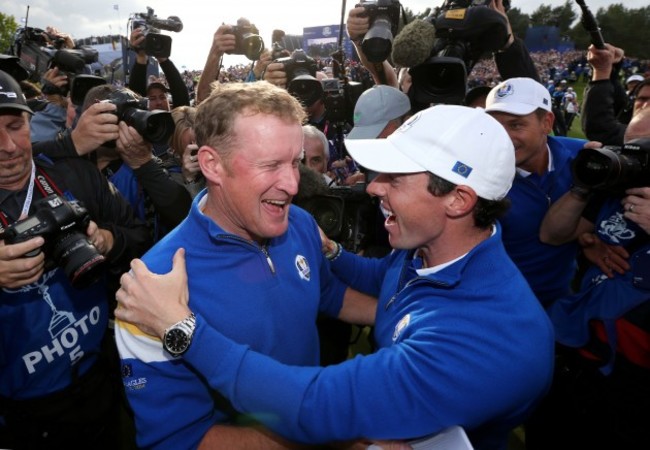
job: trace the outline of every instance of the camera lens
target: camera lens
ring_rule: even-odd
[[[243,52],[246,57],[250,60],[257,60],[260,56],[264,49],[264,43],[262,38],[258,35],[249,33],[243,35]]]
[[[87,239],[84,235],[78,232],[71,232],[54,238],[55,243],[52,248],[52,258],[55,263],[63,269],[70,282],[73,287],[81,289],[88,286],[98,280],[101,276],[103,272],[103,266],[105,259]]]

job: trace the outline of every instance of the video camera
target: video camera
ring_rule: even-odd
[[[599,149],[593,149],[585,148],[579,152],[572,165],[573,176],[576,184],[592,189],[613,193],[620,193],[629,188],[650,186],[650,138],[640,138],[629,141],[622,146],[606,146]]]
[[[386,60],[391,53],[393,38],[396,34],[399,26],[400,8],[400,4],[399,0],[365,0],[355,6],[357,7],[364,7],[365,13],[369,19],[369,29],[363,38],[361,45],[363,53],[370,62],[375,63],[380,63]]]
[[[124,121],[128,125],[133,127],[146,140],[152,143],[156,143],[167,142],[171,135],[173,134],[175,125],[171,113],[172,112],[159,110],[149,111],[146,98],[139,98],[131,91],[127,89],[119,89],[112,92],[107,99],[102,101],[103,102],[115,104],[117,108],[114,113],[120,121]]]
[[[57,266],[63,269],[72,286],[76,288],[83,288],[93,283],[100,277],[105,258],[87,239],[86,232],[90,219],[87,210],[77,201],[69,201],[57,195],[53,194],[34,203],[35,210],[33,214],[8,226],[0,236],[8,245],[26,241],[34,237],[41,236],[46,240],[43,249],[45,256],[45,270],[49,270]],[[40,248],[25,255],[31,257],[36,256],[42,252]]]
[[[353,123],[353,113],[356,102],[364,90],[362,83],[353,81],[349,81],[345,84],[335,77],[334,79],[325,79],[321,81],[323,89],[323,97],[328,121],[336,123]]]
[[[246,19],[240,18],[235,26],[232,26],[232,34],[234,34],[236,39],[235,48],[230,54],[234,54],[245,55],[250,61],[258,60],[265,47],[263,40],[259,35],[259,32],[256,26],[252,24]]]
[[[149,55],[156,57],[163,57],[168,58],[171,53],[172,37],[160,34],[160,30],[165,30],[175,32],[182,32],[183,26],[181,19],[176,16],[169,16],[168,19],[161,19],[156,16],[152,8],[147,7],[147,13],[133,13],[130,19],[131,25],[131,32],[139,28],[143,30],[143,35],[145,36],[144,47],[135,48],[136,51],[143,50]]]
[[[435,38],[429,60],[410,69],[413,82],[412,88],[415,101],[421,104],[439,103],[462,104],[466,91],[468,74],[483,55],[503,48],[508,39],[507,19],[498,12],[489,8],[490,0],[447,0],[426,19],[435,27]],[[509,1],[504,1],[504,6],[507,11],[510,6]]]
[[[79,46],[78,48],[72,49],[60,49],[55,52],[50,62],[49,67],[56,67],[67,76],[71,100],[73,104],[78,105],[82,104],[87,93],[91,88],[106,83],[105,79],[101,77],[87,74],[87,66],[98,61],[98,51],[90,46]],[[68,92],[68,88],[59,88],[61,95],[66,96]]]
[[[377,243],[377,229],[379,224],[377,199],[365,193],[365,184],[359,184],[354,186],[338,186],[330,187],[327,195],[315,195],[297,204],[310,213],[314,218],[319,226],[328,237],[340,243],[346,250],[356,253]]]
[[[44,73],[52,67],[56,67],[68,77],[68,85],[64,88],[58,88],[57,93],[66,96],[70,90],[72,100],[74,104],[81,104],[85,95],[90,88],[105,83],[103,78],[87,74],[90,72],[89,65],[98,61],[98,51],[91,46],[82,45],[73,49],[63,48],[64,39],[51,35],[39,28],[23,27],[17,31],[12,47],[12,51],[27,67],[30,74],[29,80],[39,82]]]

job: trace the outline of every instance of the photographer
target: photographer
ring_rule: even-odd
[[[152,143],[143,137],[135,128],[121,120],[117,124],[120,138],[114,147],[105,142],[96,149],[93,155],[100,170],[129,202],[133,208],[137,217],[146,222],[155,243],[183,220],[189,211],[191,203],[191,196],[184,186],[172,179],[164,161],[154,155],[152,151]],[[117,104],[140,98],[134,93],[126,89],[121,89],[108,85],[103,85],[91,89],[86,96],[83,107],[84,111],[88,110],[99,101],[108,99]],[[171,115],[169,119],[173,125],[172,113],[163,113]],[[118,117],[113,116],[116,122]]]
[[[222,24],[216,31],[213,36],[212,44],[197,86],[197,105],[210,95],[211,87],[218,79],[224,54],[228,54],[233,53],[236,49],[237,39],[233,31],[233,25]],[[266,68],[271,61],[271,53],[268,49],[264,49],[257,60],[255,61],[246,81],[254,81],[263,79]],[[237,24],[248,24],[250,27],[250,22],[246,19],[240,18]]]
[[[588,48],[587,59],[593,70],[591,81],[585,91],[582,107],[582,127],[588,139],[600,142],[604,145],[622,145],[626,128],[626,124],[618,120],[619,115],[628,105],[628,98],[618,76],[619,70],[624,58],[624,50],[609,44],[605,44],[606,49],[599,49],[592,45]],[[650,81],[646,80],[637,85],[631,95],[633,97],[632,116],[650,103]]]
[[[150,110],[156,109],[160,109],[168,111],[171,109],[169,104],[166,100],[167,89],[164,85],[162,90],[159,85],[147,86],[147,74],[148,56],[143,46],[145,40],[144,31],[140,28],[134,28],[130,36],[130,47],[136,51],[136,60],[133,66],[129,80],[129,88],[140,95],[150,97],[159,98],[164,96],[165,102],[152,101]],[[189,92],[178,70],[169,58],[158,56],[156,58],[162,70],[169,85],[169,91],[171,94],[173,107],[190,105]]]
[[[361,45],[363,38],[369,30],[370,22],[366,10],[363,6],[356,6],[348,12],[348,16],[346,22],[346,28],[349,38],[353,43],[360,61],[365,68],[369,71],[373,78],[375,84],[386,84],[394,87],[398,87],[397,74],[389,62],[385,60],[380,63],[371,63],[363,52]]]
[[[32,157],[29,123],[30,112],[17,82],[0,71],[0,84],[8,95],[0,97],[0,217],[4,233],[0,247],[0,432],[0,447],[18,449],[90,448],[111,450],[117,448],[119,435],[118,410],[120,396],[119,375],[112,336],[107,333],[110,313],[106,282],[126,271],[131,259],[142,254],[150,244],[145,225],[133,217],[132,210],[91,163],[80,158],[61,159],[54,162],[42,156]],[[83,209],[69,209],[75,200],[82,202]]]
[[[636,177],[621,174],[619,179],[592,191],[586,186],[566,194],[550,208],[542,224],[539,237],[545,242],[555,245],[577,239],[589,246],[582,249],[588,261],[578,293],[559,300],[547,310],[555,327],[559,358],[552,394],[546,402],[546,417],[545,440],[538,448],[648,448],[650,440],[647,430],[647,409],[650,399],[647,388],[650,382],[650,351],[647,344],[650,340],[650,259],[650,181],[647,162],[634,159],[641,170]],[[641,148],[633,153],[650,155],[650,108],[639,111],[631,120],[625,134],[625,144],[640,143]]]

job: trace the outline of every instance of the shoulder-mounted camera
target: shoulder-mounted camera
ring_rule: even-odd
[[[147,7],[147,13],[134,13],[130,19],[131,25],[131,31],[139,28],[142,29],[145,40],[143,46],[135,48],[136,51],[143,50],[149,55],[156,57],[169,57],[171,53],[172,38],[166,35],[160,34],[160,30],[176,32],[182,31],[183,27],[181,19],[176,16],[169,16],[168,19],[161,19],[156,16],[152,8]]]

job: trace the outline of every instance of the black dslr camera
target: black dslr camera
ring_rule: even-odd
[[[365,13],[369,19],[369,30],[365,35],[361,44],[362,50],[369,61],[373,63],[380,63],[386,60],[391,53],[393,38],[396,34],[399,26],[400,8],[400,4],[399,0],[365,0],[355,6],[360,7],[364,7]]]
[[[152,143],[167,142],[171,135],[173,134],[175,125],[172,117],[171,112],[159,110],[149,111],[146,98],[139,98],[131,91],[127,89],[119,89],[112,92],[107,99],[102,101],[103,102],[115,104],[117,108],[114,113],[120,121],[124,121],[128,125],[133,127],[143,138]]]
[[[144,47],[139,47],[135,49],[136,51],[143,50],[149,55],[156,57],[169,57],[171,53],[172,37],[160,34],[160,30],[165,30],[175,32],[182,32],[183,26],[181,19],[176,16],[169,16],[168,19],[161,19],[156,16],[152,8],[147,7],[147,13],[133,13],[131,20],[131,32],[135,29],[141,28],[145,37]]]
[[[629,141],[622,146],[606,146],[599,149],[592,149],[586,148],[581,150],[573,162],[572,169],[574,180],[577,184],[591,189],[614,193],[621,193],[629,188],[650,186],[650,138],[640,138]]]
[[[258,60],[265,47],[263,40],[259,35],[259,32],[256,26],[252,24],[246,19],[240,18],[237,22],[237,26],[232,26],[232,32],[235,36],[235,50],[230,53],[233,54],[245,55],[250,61]]]
[[[330,187],[327,195],[315,195],[297,204],[312,215],[319,226],[328,237],[340,243],[345,249],[356,253],[377,244],[378,229],[381,224],[378,218],[377,198],[369,196],[365,191],[365,184],[359,184],[352,187],[348,186],[340,186]]]
[[[414,99],[417,103],[428,105],[434,103],[462,104],[466,91],[468,74],[481,57],[490,52],[494,52],[503,48],[509,37],[507,29],[507,20],[497,11],[489,8],[490,0],[445,0],[442,6],[438,8],[426,19],[435,26],[435,38],[430,59],[409,70],[413,81],[412,87]],[[507,11],[510,7],[509,1],[504,1],[504,7]]]
[[[287,90],[305,105],[310,106],[315,102],[323,97],[323,88],[320,81],[316,78],[317,64],[315,60],[306,54],[303,49],[297,49],[288,57],[280,58],[274,61],[283,64],[287,79]]]
[[[68,201],[58,195],[53,194],[34,203],[35,212],[29,217],[18,221],[7,227],[0,236],[8,245],[26,241],[34,237],[43,236],[45,243],[42,249],[46,257],[45,267],[48,271],[57,265],[63,269],[72,286],[78,288],[83,288],[93,283],[100,277],[105,259],[88,240],[85,233],[90,220],[87,210],[77,201]],[[37,249],[24,256],[35,256],[41,253],[41,249]]]

